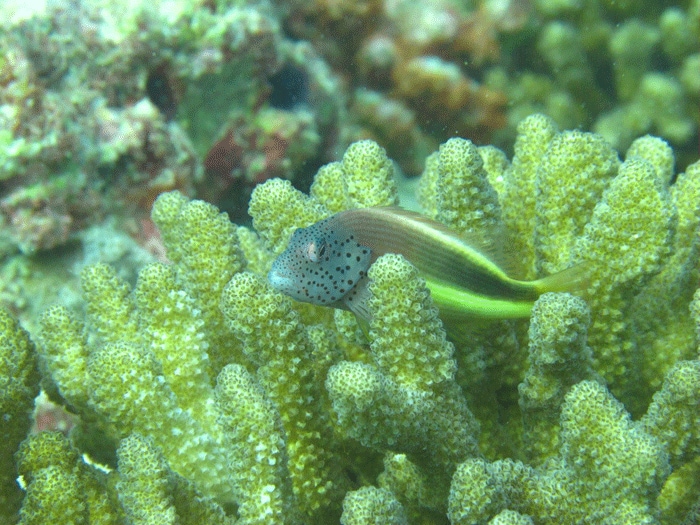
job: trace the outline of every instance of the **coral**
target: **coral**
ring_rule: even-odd
[[[468,140],[454,138],[441,145],[437,154],[429,158],[420,180],[419,193],[420,203],[429,214],[455,231],[462,233],[471,233],[496,229],[500,223],[501,213],[497,195],[489,182],[487,173],[483,166],[484,162],[476,146]]]
[[[79,453],[62,434],[55,432],[43,432],[26,438],[17,452],[17,465],[27,491],[20,513],[20,523],[46,523],[55,520],[67,520],[74,523],[122,524],[123,520],[121,509],[115,503],[116,495],[109,487],[109,477],[105,473],[91,467],[82,460]]]
[[[538,469],[510,460],[502,460],[491,463],[476,458],[461,464],[454,476],[449,500],[449,513],[452,523],[472,523],[485,520],[507,507],[524,513],[543,523],[574,523],[584,521],[591,523],[654,523],[657,510],[649,504],[649,496],[657,494],[669,470],[668,455],[660,442],[633,423],[620,404],[597,382],[583,381],[571,388],[562,406],[561,452],[557,459]],[[577,505],[561,505],[565,501],[577,500]]]
[[[17,454],[18,465],[27,493],[19,516],[21,524],[48,523],[52,520],[67,520],[71,523],[82,524],[121,525],[127,523],[180,523],[193,525],[197,523],[232,524],[233,520],[225,515],[223,509],[194,489],[191,482],[172,472],[159,449],[149,440],[135,434],[123,440],[118,450],[118,467],[108,473],[83,460],[67,438],[57,432],[43,432],[25,439]]]
[[[222,508],[212,501],[204,497],[193,487],[191,482],[171,471],[160,450],[149,440],[137,434],[133,434],[121,442],[117,452],[118,462],[116,488],[127,522],[160,523],[181,523],[186,524],[209,523],[219,525],[233,525],[234,519],[226,516]]]
[[[229,282],[222,295],[221,306],[233,334],[243,342],[247,358],[258,366],[258,377],[280,416],[287,442],[288,466],[295,495],[302,512],[312,515],[329,506],[338,496],[338,490],[342,484],[337,467],[338,462],[321,438],[331,432],[327,416],[320,411],[323,394],[311,360],[314,351],[312,342],[298,316],[291,306],[291,300],[270,289],[260,278],[249,273],[239,273]],[[258,334],[269,334],[262,340]]]
[[[354,143],[347,150],[343,156],[342,167],[348,198],[347,207],[368,207],[398,204],[397,191],[391,160],[387,158],[385,150],[375,142],[367,140]]]
[[[301,179],[302,166],[316,167],[328,159],[325,148],[333,146],[342,97],[336,97],[336,80],[311,46],[283,39],[278,18],[261,4],[254,6],[178,2],[167,8],[144,2],[115,4],[116,18],[91,1],[71,8],[56,4],[35,11],[36,16],[2,21],[1,102],[0,162],[2,255],[16,251],[32,253],[64,245],[78,232],[108,214],[136,221],[144,219],[158,193],[176,188],[192,196],[196,191],[210,199],[239,196],[243,210],[252,185],[273,176]],[[291,100],[287,95],[294,85],[298,87]]]
[[[422,175],[419,200],[427,214],[466,234],[485,229],[496,241],[492,252],[515,277],[533,279],[578,264],[589,271],[588,314],[566,299],[542,298],[572,326],[548,325],[538,311],[531,335],[524,321],[450,330],[455,350],[448,351],[434,318],[424,320],[432,337],[426,369],[400,365],[402,356],[417,356],[416,333],[396,336],[388,315],[396,301],[376,305],[389,331],[370,341],[351,316],[292,303],[315,385],[312,416],[331,437],[299,441],[337,459],[348,449],[360,459],[341,461],[342,490],[375,484],[383,455],[405,453],[423,479],[432,478],[411,447],[390,452],[379,438],[366,448],[339,426],[324,382],[330,370],[366,374],[379,397],[400,391],[381,408],[397,415],[414,394],[463,399],[480,426],[479,450],[491,461],[506,456],[536,464],[557,455],[560,406],[567,390],[580,379],[601,379],[635,419],[643,416],[668,377],[680,378],[676,363],[697,357],[698,263],[698,124],[700,120],[700,3],[646,0],[349,0],[169,0],[58,0],[31,2],[4,0],[0,28],[0,302],[32,332],[43,331],[44,387],[49,397],[81,416],[70,438],[79,450],[114,467],[117,447],[127,425],[106,416],[95,399],[87,370],[109,354],[133,357],[172,390],[173,408],[205,445],[214,438],[212,457],[228,455],[215,400],[217,375],[228,365],[244,366],[279,413],[249,346],[233,333],[219,303],[225,286],[243,270],[263,277],[293,230],[348,207],[397,204],[417,208],[403,175]],[[440,505],[398,493],[399,482],[390,487],[412,521],[445,520]],[[419,280],[407,267],[393,261],[410,284],[395,281],[394,295],[406,288],[415,309],[429,308]],[[692,476],[692,453],[673,464],[677,480]],[[692,508],[693,491],[677,499],[668,488],[669,509]],[[150,249],[161,264],[136,272],[149,261],[126,236]],[[214,208],[187,198],[208,200],[245,226],[233,226]],[[56,299],[68,309],[50,309],[41,330],[38,313]],[[147,214],[160,193],[174,189],[183,193],[159,199],[152,221]],[[175,472],[195,460],[176,462],[171,447],[165,455]],[[341,495],[333,494],[330,515],[339,516]],[[670,510],[658,519],[682,522],[680,511]],[[554,354],[567,363],[562,371],[546,363]],[[557,333],[570,343],[564,348],[550,341]],[[435,393],[436,384],[452,384],[450,393]],[[506,510],[497,520],[519,520]],[[85,300],[77,290],[82,272]],[[581,365],[580,377],[565,367]],[[440,447],[427,443],[428,457]]]
[[[579,1],[533,2],[531,14],[541,19],[531,35],[515,30],[518,37],[504,46],[516,58],[513,62],[499,61],[485,72],[484,86],[506,93],[508,98],[507,127],[496,133],[496,140],[514,136],[518,122],[532,112],[546,112],[562,127],[593,130],[600,134],[618,150],[625,150],[635,138],[646,133],[652,133],[672,142],[682,166],[693,161],[696,149],[694,138],[698,128],[697,93],[691,69],[700,35],[697,29],[697,10],[690,3],[683,6],[651,2],[606,2],[595,5]],[[536,66],[527,58],[531,52],[538,62]]]
[[[236,351],[236,345],[231,343],[228,337],[222,336],[225,320],[219,308],[219,298],[226,284],[234,274],[245,268],[245,259],[239,245],[235,226],[230,222],[226,214],[222,214],[212,205],[199,201],[188,202],[180,193],[170,192],[161,195],[154,204],[151,218],[163,233],[163,240],[169,259],[179,268],[176,278],[198,302],[203,328],[207,331],[201,336],[206,340],[208,356],[214,370],[218,370],[230,360],[230,353]],[[145,300],[158,301],[156,296]],[[155,303],[143,307],[154,308]]]
[[[428,447],[431,460],[424,457],[418,460],[427,465],[435,462],[450,469],[459,459],[475,451],[474,436],[476,426],[454,380],[454,363],[451,358],[452,346],[446,341],[435,311],[429,306],[425,285],[418,282],[412,290],[406,290],[411,300],[394,299],[396,287],[416,277],[415,271],[400,258],[388,256],[373,266],[369,277],[377,287],[374,295],[381,297],[369,307],[375,309],[369,331],[371,364],[343,361],[332,366],[328,373],[326,384],[341,430],[368,446],[381,450],[394,447],[415,454]],[[386,177],[384,156],[375,144],[364,142],[344,155],[342,166],[332,168],[344,178],[340,186],[348,202],[352,202],[358,170],[349,169],[359,152],[373,160],[363,162],[369,168],[362,172],[365,190],[374,189],[369,195],[379,196],[386,203],[392,203],[391,191],[393,184]],[[256,189],[250,208],[256,228],[276,232],[289,213],[290,206],[281,209],[261,207],[260,202],[270,202],[267,192],[278,192],[279,184],[272,181]],[[323,177],[313,187],[314,195],[340,197],[335,193],[326,191],[321,184],[338,184],[337,180],[325,177],[326,171],[322,171]],[[432,349],[424,357],[420,342],[428,335]],[[443,443],[438,443],[437,435],[445,433],[453,437]],[[297,202],[304,197],[292,193],[290,201]],[[426,418],[438,415],[435,422],[429,425]],[[365,205],[355,199],[355,205]]]
[[[401,525],[408,523],[402,508],[391,492],[385,489],[368,486],[348,492],[343,502],[343,514],[340,521],[341,525],[370,525],[374,524]]]
[[[232,353],[240,353],[239,346],[223,337],[224,319],[218,307],[218,299],[227,280],[244,266],[232,224],[213,207],[200,201],[188,202],[179,194],[165,194],[154,207],[153,219],[163,226],[165,245],[174,248],[168,252],[179,268],[155,263],[142,268],[133,292],[105,265],[87,266],[83,272],[83,286],[92,338],[90,342],[83,336],[81,325],[59,306],[43,315],[44,358],[64,398],[120,438],[137,432],[154,440],[177,472],[185,473],[205,492],[225,500],[230,497],[227,462],[223,453],[222,432],[212,400],[214,396],[213,378]],[[162,385],[147,396],[138,395],[149,382]],[[168,442],[157,428],[168,428],[170,434],[179,438]],[[204,463],[196,449],[202,446],[209,449]],[[138,399],[136,404],[120,404],[123,397]],[[158,377],[168,377],[167,382],[158,382]]]
[[[252,228],[234,225],[213,206],[172,191],[157,198],[151,215],[166,249],[167,262],[152,262],[142,267],[132,286],[107,264],[89,264],[82,269],[82,309],[53,306],[41,318],[37,349],[46,394],[78,417],[68,436],[44,432],[25,440],[16,457],[25,495],[15,492],[9,519],[40,522],[64,511],[75,522],[268,523],[272,524],[369,523],[644,523],[665,525],[694,519],[700,494],[696,479],[700,454],[700,367],[697,360],[700,191],[698,162],[676,175],[674,150],[665,141],[648,135],[634,141],[622,157],[596,134],[559,130],[552,120],[536,114],[520,124],[513,160],[494,147],[478,147],[466,139],[451,139],[428,158],[419,194],[428,214],[469,235],[484,229],[495,251],[511,259],[513,273],[532,280],[577,264],[586,276],[572,293],[547,293],[535,302],[531,319],[468,323],[446,332],[420,272],[400,255],[383,255],[368,269],[368,320],[359,323],[348,313],[295,302],[273,290],[263,279],[272,261],[285,247],[292,232],[349,207],[397,204],[399,191],[391,160],[379,145],[366,139],[351,146],[340,161],[323,166],[307,195],[285,180],[273,179],[256,186],[250,203]],[[17,413],[26,415],[36,388],[35,355],[25,333],[7,317],[6,344],[25,353],[28,383]],[[8,425],[7,461],[30,427],[23,415]],[[104,463],[99,469],[84,457]]]
[[[688,228],[697,228],[697,201],[687,202],[698,195],[695,185],[697,163],[675,179],[669,175],[673,161],[662,142],[649,138],[637,140],[621,165],[614,151],[595,135],[572,132],[557,132],[554,122],[541,116],[532,116],[521,123],[512,164],[503,174],[503,185],[499,195],[504,223],[526,275],[530,278],[559,270],[578,262],[587,265],[590,285],[586,295],[591,309],[591,324],[588,340],[593,350],[595,369],[636,415],[642,412],[651,392],[659,386],[670,366],[659,361],[671,354],[674,360],[689,358],[694,346],[688,315],[680,314],[689,304],[697,268],[696,241]],[[658,339],[659,330],[666,321],[674,339]],[[668,297],[674,298],[674,305],[665,306]]]
[[[533,523],[532,519],[528,516],[520,514],[514,511],[509,510],[505,510],[501,512],[488,522],[491,525],[532,525]]]
[[[274,253],[278,254],[283,251],[294,229],[312,224],[329,214],[324,206],[299,192],[288,182],[274,179],[256,188],[251,197],[249,212],[253,218],[253,225],[265,243],[266,247]]]
[[[358,122],[366,138],[370,138],[384,145],[389,156],[397,161],[403,170],[410,175],[420,173],[425,157],[438,146],[438,142],[430,134],[421,129],[416,111],[412,109],[404,102],[379,91],[364,89],[359,89],[354,92],[353,102],[350,110]]]
[[[635,94],[628,104],[619,107],[607,114],[603,114],[595,124],[594,129],[612,143],[621,147],[627,146],[635,136],[648,132],[653,132],[673,142],[682,144],[690,141],[697,127],[685,111],[684,89],[677,79],[657,73],[646,73],[637,84]]]
[[[512,232],[513,248],[525,261],[524,267],[528,276],[533,275],[535,254],[534,238],[536,199],[537,168],[550,143],[558,132],[556,124],[544,115],[536,114],[518,123],[518,136],[514,146],[515,153],[511,165],[503,175],[503,188],[499,197],[501,204],[504,225]]]
[[[278,327],[285,327],[297,315],[271,291],[263,292],[266,285],[252,274],[240,272],[246,266],[232,224],[212,206],[200,201],[189,202],[179,193],[161,195],[153,209],[153,220],[161,226],[172,266],[152,262],[140,271],[133,291],[107,265],[86,266],[82,275],[89,338],[84,335],[85,327],[63,307],[52,308],[42,316],[43,362],[52,375],[60,396],[82,415],[83,432],[109,437],[126,440],[138,433],[159,449],[170,467],[206,496],[225,504],[237,502],[242,523],[294,522],[294,515],[317,516],[335,501],[339,502],[344,481],[332,452],[320,437],[329,434],[328,417],[319,410],[324,400],[311,355],[322,361],[321,352],[333,352],[323,340],[325,332],[309,331],[297,320],[297,329],[279,332],[279,346],[297,350],[295,356],[276,351],[264,356],[263,340],[251,335],[272,330],[265,325],[276,319],[265,314],[272,308],[287,307],[279,311]],[[233,360],[259,371],[256,379],[241,365],[223,365]],[[258,434],[256,449],[240,446]],[[303,414],[304,424],[289,415]],[[135,507],[149,503],[128,499]],[[260,301],[260,309],[250,305],[253,298]],[[288,363],[298,361],[298,366],[290,369]],[[163,478],[156,472],[147,475]]]
[[[385,151],[375,141],[365,140],[352,144],[344,154],[341,162],[332,163],[321,168],[310,189],[311,196],[322,202],[332,211],[340,211],[349,207],[389,206],[398,204],[398,189],[391,160],[387,156]]]
[[[538,272],[549,274],[570,266],[573,247],[590,218],[592,210],[613,177],[617,174],[620,164],[616,154],[600,136],[573,131],[560,133],[552,139],[541,162],[535,183],[535,191],[538,197],[536,207],[535,238],[536,257],[538,261]]]
[[[688,308],[697,265],[696,238],[688,228],[697,224],[697,194],[694,183],[697,164],[689,167],[688,173],[673,177],[674,158],[665,142],[649,136],[634,142],[622,163],[615,151],[596,134],[558,131],[552,120],[535,115],[522,123],[512,165],[487,149],[491,173],[481,171],[483,159],[469,143],[452,140],[428,160],[421,185],[421,202],[438,218],[455,194],[478,196],[459,200],[462,209],[452,212],[457,219],[479,225],[480,211],[501,208],[506,238],[516,239],[515,255],[531,278],[578,263],[587,267],[589,312],[581,299],[554,294],[543,296],[535,307],[529,336],[530,354],[524,375],[510,355],[515,384],[520,383],[520,407],[524,427],[503,429],[503,423],[482,419],[481,448],[489,455],[502,453],[504,446],[484,447],[483,443],[503,434],[521,436],[521,451],[537,469],[518,463],[504,463],[517,473],[505,478],[504,487],[536,477],[543,502],[513,509],[536,518],[549,515],[565,522],[581,520],[558,512],[549,492],[559,483],[567,483],[569,494],[607,494],[600,484],[591,493],[591,484],[600,475],[599,466],[580,464],[579,452],[610,457],[610,470],[605,479],[614,484],[619,467],[633,469],[643,461],[648,467],[619,491],[621,504],[612,502],[595,518],[594,505],[576,511],[600,520],[628,515],[651,520],[656,516],[655,501],[670,470],[668,455],[674,442],[670,432],[661,436],[647,429],[644,422],[632,424],[622,405],[597,383],[583,380],[608,381],[612,390],[639,415],[646,407],[651,385],[676,376],[665,366],[645,366],[664,357],[671,362],[690,357],[696,342],[686,336],[693,325],[681,309]],[[387,296],[372,288],[377,309],[369,331],[369,353],[358,362],[341,362],[330,368],[326,384],[340,425],[364,445],[381,450],[388,444],[417,462],[419,471],[425,467],[402,436],[420,434],[409,422],[420,421],[421,398],[415,385],[432,384],[411,371],[416,359],[395,340],[385,346],[383,334],[400,334],[424,321],[403,321],[400,312],[426,311],[411,306],[412,290],[410,272],[386,283]],[[322,170],[312,195],[335,211],[341,207],[345,173],[339,164]],[[602,430],[582,430],[583,418],[617,430],[607,435],[629,439],[631,457],[614,458],[613,448],[597,450],[583,438]],[[508,385],[493,373],[502,373],[506,363],[498,360],[499,344],[492,343],[484,380]],[[369,275],[380,283],[403,266],[390,258],[377,260]],[[658,342],[654,352],[644,346],[659,325],[665,323],[668,340]],[[383,328],[379,340],[372,330],[384,317],[384,307],[395,316],[394,329]],[[652,309],[658,313],[658,304],[669,304],[652,328],[645,323]],[[696,422],[677,423],[688,430],[678,432],[692,443]],[[478,336],[470,341],[459,341],[458,354],[473,352]],[[672,410],[682,418],[690,416],[696,397],[692,402]],[[506,399],[496,397],[485,406],[504,411]],[[473,180],[487,191],[458,192]],[[407,423],[401,423],[405,398],[413,411]],[[478,393],[465,386],[468,399],[483,403]],[[392,303],[396,288],[401,287],[401,304]],[[497,190],[489,198],[489,179],[496,181]],[[646,493],[637,493],[641,483],[648,483]],[[421,365],[420,372],[430,374],[431,366]],[[493,222],[499,225],[499,215],[486,215]],[[279,229],[275,224],[260,224],[260,228]],[[469,364],[468,357],[460,355],[459,364]],[[279,207],[277,221],[285,211]]]
[[[597,377],[592,368],[592,353],[587,344],[587,331],[590,321],[590,313],[584,301],[572,295],[547,293],[541,296],[534,305],[529,330],[529,365],[522,382],[519,386],[519,403],[523,416],[523,435],[529,461],[534,464],[538,464],[549,458],[558,449],[560,407],[569,388],[583,379],[592,379]]]
[[[0,437],[2,444],[0,451],[0,522],[10,522],[12,516],[19,508],[21,501],[21,492],[15,482],[17,471],[14,464],[13,454],[31,426],[30,416],[34,398],[38,393],[39,376],[34,348],[29,336],[4,309],[0,309],[0,408],[3,415],[3,423]]]
[[[644,429],[651,435],[656,437],[665,444],[670,457],[671,464],[675,466],[693,461],[700,450],[700,417],[697,412],[688,408],[694,405],[700,397],[700,361],[683,361],[676,363],[668,373],[660,390],[654,394],[652,401],[646,413],[640,422]]]
[[[256,380],[242,365],[231,365],[225,366],[217,380],[216,399],[220,414],[220,422],[226,431],[231,453],[228,459],[230,468],[239,473],[234,489],[239,507],[238,512],[243,522],[254,524],[300,522],[293,504],[292,485],[286,474],[287,463],[285,438],[281,422],[269,416],[276,410]],[[249,443],[257,443],[253,448]]]
[[[506,99],[500,89],[487,87],[478,81],[485,63],[496,61],[499,55],[498,34],[513,31],[523,26],[526,17],[517,15],[518,6],[506,6],[501,9],[490,9],[485,5],[462,5],[448,0],[436,2],[396,2],[388,5],[378,2],[297,2],[281,3],[291,34],[307,40],[320,51],[329,65],[354,79],[354,84],[349,91],[351,125],[348,130],[349,137],[356,139],[371,138],[381,141],[404,171],[411,174],[419,173],[422,160],[437,143],[455,135],[464,135],[476,140],[487,141],[493,131],[505,125]]]
[[[681,172],[696,159],[700,117],[699,10],[696,3],[475,0],[314,1],[213,2],[176,0],[171,4],[121,0],[105,11],[102,0],[73,3],[61,0],[30,7],[13,0],[0,23],[0,205],[0,258],[80,250],[83,232],[108,216],[115,226],[148,247],[159,247],[147,212],[159,193],[173,189],[211,202],[227,211],[233,220],[244,223],[250,195],[255,185],[275,177],[287,179],[306,192],[318,167],[336,159],[353,142],[371,138],[384,146],[401,174],[418,175],[431,152],[450,138],[461,135],[479,147],[490,142],[510,155],[520,120],[535,112],[547,113],[560,128],[596,132],[622,153],[640,135],[654,133],[670,143]],[[33,322],[34,293],[16,286],[13,310],[27,323]],[[497,179],[488,181],[499,192]]]
[[[397,382],[400,386],[420,390],[426,390],[454,379],[456,365],[451,357],[455,349],[445,338],[436,308],[432,304],[424,281],[418,276],[418,272],[399,255],[388,254],[379,258],[369,271],[371,297],[369,306],[372,316],[369,335],[373,360],[378,368]],[[401,296],[394,295],[394,290],[405,282]]]
[[[467,135],[482,140],[488,137],[489,130],[501,128],[506,122],[502,114],[506,99],[502,93],[484,87],[463,74],[457,65],[435,56],[415,56],[398,65],[393,72],[396,94],[415,107],[419,106],[428,114],[433,115],[436,120],[452,128],[456,128],[457,133]]]

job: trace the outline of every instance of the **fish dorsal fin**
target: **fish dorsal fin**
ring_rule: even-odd
[[[398,206],[387,206],[379,208],[388,212],[426,226],[447,236],[460,240],[480,253],[491,261],[509,276],[515,278],[521,278],[524,270],[517,262],[517,257],[513,250],[514,243],[509,242],[509,235],[503,225],[482,225],[482,229],[478,231],[458,232],[439,222],[418,212],[402,208]]]

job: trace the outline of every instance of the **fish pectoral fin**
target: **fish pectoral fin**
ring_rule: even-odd
[[[358,325],[361,330],[367,341],[370,341],[370,334],[369,336],[370,329],[370,325],[368,320],[364,318],[359,316],[356,313],[356,320]]]
[[[345,296],[342,301],[345,307],[354,313],[358,319],[364,319],[368,324],[372,316],[369,306],[369,300],[371,296],[371,292],[369,290],[369,280],[365,274],[358,282],[352,291]]]

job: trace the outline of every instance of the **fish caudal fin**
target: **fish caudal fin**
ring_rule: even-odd
[[[583,292],[589,287],[590,268],[588,263],[581,263],[564,270],[534,281],[533,283],[540,294],[548,292],[568,292],[572,293]]]

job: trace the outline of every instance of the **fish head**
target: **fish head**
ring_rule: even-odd
[[[366,274],[371,262],[371,249],[357,242],[354,235],[333,216],[308,227],[295,230],[286,249],[274,262],[268,276],[268,280],[273,288],[299,301],[320,305],[344,308],[342,301],[355,287]]]

